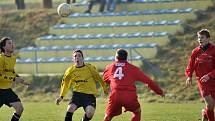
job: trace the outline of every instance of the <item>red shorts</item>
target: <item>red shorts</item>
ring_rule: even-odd
[[[204,84],[206,85],[198,83],[199,90],[202,97],[207,97],[205,96],[211,95],[211,96],[215,101],[215,85],[210,85],[206,84],[208,85]]]
[[[118,91],[113,91],[115,92],[111,92],[106,110],[106,115],[109,116],[113,117],[114,116],[120,115],[122,112],[122,107],[124,107],[126,111],[128,111],[135,112],[139,107],[140,109],[140,105],[137,98],[136,92],[132,92]]]

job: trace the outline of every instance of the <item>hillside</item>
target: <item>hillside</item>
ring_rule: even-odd
[[[172,98],[176,98],[178,100],[194,100],[199,99],[199,95],[197,90],[197,86],[195,82],[195,77],[193,78],[194,84],[190,87],[186,87],[185,82],[186,78],[184,72],[185,68],[186,68],[189,56],[191,53],[192,49],[196,47],[198,43],[195,41],[197,38],[196,33],[201,29],[206,28],[210,30],[211,34],[211,40],[213,44],[215,41],[215,24],[214,26],[215,18],[215,8],[214,6],[207,9],[209,10],[206,11],[200,11],[196,13],[197,17],[197,19],[198,20],[188,21],[183,25],[184,29],[184,33],[177,33],[176,35],[170,36],[171,42],[168,46],[160,48],[159,52],[156,58],[155,63],[160,66],[161,70],[163,70],[164,74],[163,78],[161,80],[168,85],[167,92],[168,93],[173,94]]]
[[[39,36],[46,34],[49,32],[49,27],[56,23],[58,19],[58,16],[57,16],[55,11],[45,10],[40,10],[36,11],[32,10],[24,11],[14,11],[13,9],[13,11],[1,13],[0,18],[1,19],[0,24],[0,37],[4,36],[8,36],[12,38],[15,42],[16,44],[16,48],[19,49],[23,47],[30,46],[34,46],[35,44],[34,40]]]
[[[153,79],[158,80],[159,84],[164,88],[169,96],[166,98],[172,101],[199,100],[199,95],[195,84],[191,87],[186,87],[185,84],[186,76],[185,78],[184,72],[189,56],[193,48],[197,45],[196,41],[196,32],[203,28],[208,28],[211,32],[212,39],[215,43],[215,24],[214,26],[215,18],[215,5],[206,11],[201,11],[197,12],[197,20],[187,21],[183,24],[184,32],[179,32],[174,35],[169,36],[172,42],[168,44],[170,45],[163,46],[159,48],[157,56],[152,60],[153,63],[160,67],[163,73],[163,77],[152,77]],[[19,12],[11,11],[13,12],[1,14],[0,19],[1,19],[0,24],[1,31],[0,32],[0,37],[4,36],[8,36],[12,37],[15,41],[17,49],[28,46],[35,46],[34,40],[40,36],[48,33],[51,26],[58,22],[59,18],[54,11],[41,10],[36,12],[31,11],[23,12],[24,11]],[[47,77],[49,76],[41,77],[33,77],[26,77],[26,79],[32,82],[32,86],[28,89],[21,86],[16,86],[15,90],[19,93],[19,95],[27,100],[40,100],[44,95],[52,98],[43,98],[43,100],[51,100],[55,98],[58,93],[60,84],[59,83],[61,76],[53,77]],[[155,101],[154,97],[150,97],[151,93],[144,94],[144,98],[147,98],[147,101]],[[143,70],[150,74],[143,65]],[[138,91],[142,92],[143,88],[140,88]]]

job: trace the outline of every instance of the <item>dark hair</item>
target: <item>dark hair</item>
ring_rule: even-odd
[[[6,45],[6,41],[9,40],[11,40],[11,38],[7,37],[2,37],[0,41],[0,46],[1,52],[5,53],[3,52],[5,52],[4,47]]]
[[[73,54],[77,52],[81,53],[82,57],[84,57],[83,54],[84,53],[80,50],[75,50],[74,49]]]
[[[116,58],[119,60],[127,60],[127,58],[128,54],[126,50],[122,49],[117,49],[116,54]]]
[[[208,38],[210,38],[210,33],[208,29],[203,29],[199,31],[198,30],[197,34],[202,35],[204,35]]]

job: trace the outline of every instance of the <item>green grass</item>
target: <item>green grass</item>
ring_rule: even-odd
[[[203,103],[182,103],[178,104],[174,103],[146,103],[142,100],[140,100],[141,108],[142,111],[141,116],[141,121],[193,121],[197,121],[201,116],[201,110],[203,107]],[[62,104],[58,106],[54,104],[54,99],[53,102],[23,102],[25,109],[25,110],[21,119],[21,121],[60,121],[64,120],[67,104],[68,102],[60,103]],[[102,121],[102,120],[104,116],[107,99],[97,99],[97,107],[96,112],[92,120],[93,121]],[[11,115],[13,111],[13,110],[5,106],[1,108],[0,113],[0,120],[2,121],[6,121],[10,120]],[[130,112],[126,112],[119,116],[115,117],[112,121],[129,121],[131,118],[131,114]],[[79,121],[80,119],[84,114],[82,108],[79,108],[74,114],[73,120],[75,121]]]

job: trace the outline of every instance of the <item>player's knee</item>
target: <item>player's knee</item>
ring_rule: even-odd
[[[77,106],[73,104],[69,104],[71,105],[68,105],[67,112],[69,112],[74,113],[74,112],[77,108]]]
[[[15,108],[15,112],[19,115],[21,116],[22,112],[23,114],[24,109],[23,105],[19,104],[21,105],[17,105]]]
[[[92,118],[94,114],[94,111],[88,111],[85,113],[88,118]]]
[[[92,118],[95,112],[95,108],[91,106],[87,106],[85,109],[85,113],[88,118]]]

